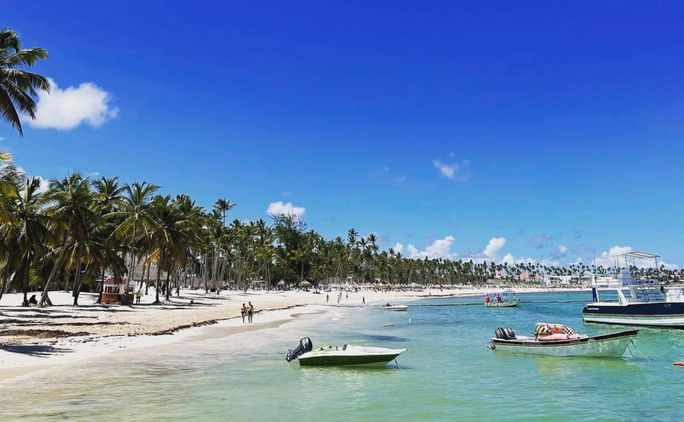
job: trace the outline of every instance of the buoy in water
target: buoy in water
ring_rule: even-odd
[[[684,362],[674,362],[673,365],[676,366],[684,366]]]
[[[394,326],[394,324],[384,324],[384,327],[390,327]]]

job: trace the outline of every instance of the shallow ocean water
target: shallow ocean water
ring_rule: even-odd
[[[511,326],[519,334],[530,334],[537,321],[565,323],[585,333],[605,333],[626,328],[582,323],[580,312],[585,301],[590,301],[589,293],[523,294],[520,308],[486,308],[482,306],[422,306],[474,302],[475,298],[445,298],[414,301],[408,312],[385,312],[381,306],[338,308],[322,315],[304,315],[277,328],[194,342],[131,350],[38,374],[0,387],[4,404],[0,409],[0,420],[93,420],[97,418],[133,421],[218,420],[341,420],[364,421],[403,420],[510,420],[533,421],[578,420],[681,420],[684,416],[684,368],[674,367],[671,362],[684,359],[684,330],[640,329],[633,357],[628,350],[623,359],[565,358],[507,354],[486,349],[488,341],[497,326]],[[390,365],[385,369],[302,368],[296,363],[285,363],[284,354],[306,335],[317,346],[347,343],[409,349],[398,358],[399,368]]]

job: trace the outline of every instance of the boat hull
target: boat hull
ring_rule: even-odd
[[[392,306],[386,306],[385,309],[387,311],[403,312],[408,310],[408,306],[406,305],[396,305]]]
[[[372,356],[320,356],[307,358],[299,360],[301,366],[352,366],[375,367],[383,367],[396,358],[400,354],[390,354],[392,355]]]
[[[341,350],[338,348],[333,348],[313,351],[305,354],[299,357],[300,366],[353,366],[376,367],[383,367],[403,353],[406,349],[365,348],[360,348],[357,346],[353,346],[346,350]]]
[[[498,339],[492,339],[495,350],[504,351],[513,353],[543,355],[564,357],[571,356],[602,357],[621,357],[625,351],[632,338],[637,335],[638,330],[631,330],[604,335],[588,337],[578,339],[540,342],[532,339],[514,339],[510,340]]]
[[[519,303],[519,299],[515,301],[494,302],[485,303],[485,307],[492,308],[506,308],[517,307]]]
[[[583,320],[588,323],[597,323],[642,326],[675,328],[684,329],[684,302],[654,302],[650,303],[635,303],[623,305],[615,303],[594,303],[586,305],[582,311]]]

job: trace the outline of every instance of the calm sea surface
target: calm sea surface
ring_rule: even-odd
[[[512,326],[517,333],[530,335],[537,320],[570,325],[585,333],[604,333],[625,328],[582,324],[580,312],[584,303],[533,303],[544,301],[590,301],[589,293],[521,295],[523,302],[518,309],[487,309],[482,306],[411,306],[408,312],[386,312],[379,306],[336,309],[323,315],[304,315],[275,329],[152,348],[128,350],[75,366],[65,367],[1,386],[0,420],[67,420],[186,421],[344,420],[361,421],[418,420],[519,420],[529,421],[582,420],[620,421],[625,420],[682,420],[684,416],[684,368],[672,366],[673,361],[684,360],[684,331],[641,329],[635,341],[638,352],[620,359],[539,357],[491,352],[486,346],[496,326]],[[295,347],[302,336],[310,336],[315,346],[347,343],[409,349],[399,359],[399,368],[377,369],[304,368],[284,361],[286,349]],[[414,305],[467,303],[475,298],[417,300]],[[391,322],[395,327],[382,327]]]

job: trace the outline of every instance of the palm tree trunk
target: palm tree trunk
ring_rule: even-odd
[[[8,291],[10,283],[10,279],[9,274],[5,274],[3,280],[2,290],[1,288],[0,291],[0,300],[4,294]]]
[[[160,252],[160,254],[157,263],[157,273],[155,285],[155,290],[156,298],[154,304],[158,304],[160,303],[159,296],[159,288],[161,273],[161,259],[162,257]]]
[[[147,274],[145,288],[145,295],[147,295],[150,282],[151,259],[148,263],[147,268]]]
[[[67,246],[68,236],[65,232],[63,243],[59,254],[56,260],[49,276],[47,280],[39,303],[39,307],[43,307],[46,301],[49,305],[53,305],[49,299],[48,294],[49,287],[64,254]]]
[[[78,306],[78,295],[81,290],[81,262],[83,251],[78,247],[78,257],[76,260],[76,275],[74,278],[74,290],[72,294],[74,298],[74,306]]]
[[[165,290],[166,298],[167,302],[170,298],[171,288],[169,281],[170,281],[170,275],[171,271],[170,264],[168,268],[167,267],[167,272],[165,286]]]
[[[98,298],[96,302],[98,304],[100,304],[102,301],[102,296],[104,287],[105,277],[105,268],[103,265],[102,270],[102,275],[101,279],[100,290]]]

